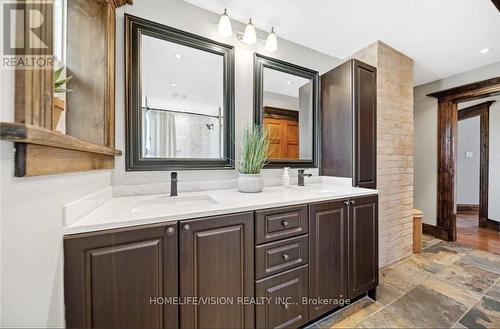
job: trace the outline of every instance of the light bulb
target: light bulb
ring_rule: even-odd
[[[251,45],[249,44],[254,44],[257,42],[257,38],[255,29],[252,23],[252,19],[250,19],[248,24],[246,26],[244,34],[242,40],[245,43]]]
[[[232,35],[232,29],[231,22],[226,9],[224,9],[224,13],[221,15],[218,26],[218,32],[220,35],[224,37],[228,37]]]
[[[274,31],[274,29],[273,27],[267,38],[265,45],[265,50],[269,52],[273,52],[277,50],[277,37]]]

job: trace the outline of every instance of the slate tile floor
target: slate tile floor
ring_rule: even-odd
[[[490,253],[461,246],[455,243],[450,243],[425,236],[423,243],[423,252],[381,270],[377,302],[366,297],[337,312],[330,315],[307,327],[308,328],[397,328],[401,327],[418,328],[500,328],[500,256]]]

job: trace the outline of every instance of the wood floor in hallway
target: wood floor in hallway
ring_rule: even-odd
[[[478,227],[478,213],[474,211],[457,212],[457,243],[466,246],[500,255],[500,233],[490,229]]]

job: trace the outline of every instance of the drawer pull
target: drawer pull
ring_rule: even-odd
[[[349,200],[345,200],[347,201],[344,201],[344,203],[347,207],[349,204]]]
[[[284,254],[283,252],[282,257],[285,261],[288,260],[289,260],[289,255],[285,253]]]
[[[287,227],[289,224],[287,220],[284,220],[280,223],[285,227]]]
[[[171,226],[172,227],[168,227],[166,230],[167,235],[169,235],[169,236],[175,233],[175,227]]]
[[[190,225],[189,224],[185,224],[183,227],[183,230],[186,231],[190,230]]]

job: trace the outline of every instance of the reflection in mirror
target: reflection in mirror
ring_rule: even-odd
[[[254,58],[254,111],[255,123],[264,126],[269,132],[272,146],[268,157],[269,162],[266,167],[317,167],[317,146],[318,134],[316,130],[318,126],[316,122],[319,109],[319,72],[272,58],[256,54]]]
[[[141,40],[142,96],[142,156],[148,158],[215,158],[220,159],[224,157],[223,150],[223,79],[224,65],[222,56],[149,36],[143,34]]]
[[[312,136],[312,91],[310,78],[308,79],[265,67],[263,77],[263,108],[264,112],[263,123],[268,130],[270,134],[272,146],[269,159],[301,159],[312,160]]]
[[[127,170],[141,171],[148,170],[178,170],[234,168],[234,58],[234,47],[183,31],[140,18],[126,14],[126,59],[127,71],[126,162]]]

